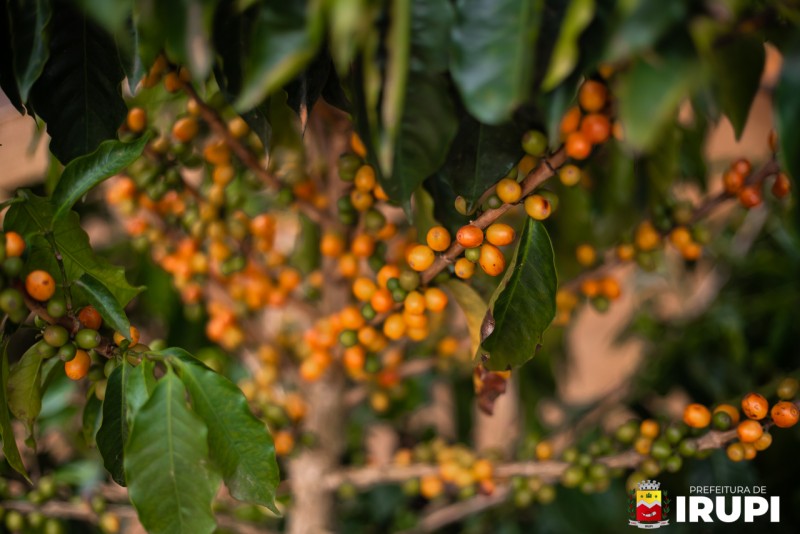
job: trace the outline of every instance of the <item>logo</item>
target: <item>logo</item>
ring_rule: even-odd
[[[642,529],[655,529],[669,524],[669,520],[664,518],[670,513],[670,500],[666,491],[660,491],[660,482],[647,480],[639,483],[638,488],[630,491],[628,503],[629,526],[635,526]]]

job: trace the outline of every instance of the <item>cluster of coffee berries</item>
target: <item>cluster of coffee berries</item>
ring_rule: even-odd
[[[139,331],[133,326],[127,336],[112,330],[101,336],[102,319],[98,311],[90,305],[74,310],[69,305],[62,288],[60,290],[52,274],[42,269],[35,269],[22,276],[24,264],[22,259],[27,247],[24,239],[14,231],[5,232],[0,242],[0,257],[4,257],[3,271],[7,278],[4,282],[5,288],[0,291],[0,309],[13,323],[23,323],[34,313],[34,324],[40,331],[39,338],[29,350],[35,350],[43,358],[58,357],[63,361],[66,375],[73,380],[80,380],[88,374],[93,364],[101,371],[104,364],[116,365],[114,358],[106,362],[101,353],[107,358],[117,351],[134,354],[150,349],[139,342]],[[96,394],[102,398],[105,383],[102,379],[98,383]]]
[[[727,455],[733,461],[752,460],[757,452],[767,449],[772,443],[772,436],[768,431],[769,427],[789,428],[797,424],[800,412],[795,401],[800,384],[797,379],[789,377],[782,380],[777,389],[778,400],[771,408],[767,399],[759,393],[751,392],[743,397],[741,403],[741,412],[746,417],[742,419],[738,408],[729,404],[722,404],[714,408],[713,412],[703,405],[695,403],[688,405],[684,412],[684,423],[693,428],[702,429],[712,426],[717,430],[724,431],[735,428],[737,440],[727,446]]]
[[[352,152],[346,153],[340,157],[338,170],[340,178],[344,181],[352,184],[352,188],[338,200],[337,205],[340,221],[346,225],[353,225],[358,219],[360,214],[364,214],[364,223],[367,228],[377,232],[387,223],[381,211],[372,208],[377,201],[387,201],[388,198],[377,180],[375,169],[364,161],[367,154],[364,144],[355,131],[351,136],[351,145]]]
[[[413,449],[403,448],[396,451],[393,460],[394,465],[402,467],[413,464],[432,464],[437,466],[436,472],[406,482],[403,489],[408,494],[418,494],[431,501],[447,494],[455,495],[459,498],[468,498],[477,494],[490,495],[495,491],[496,481],[494,470],[494,460],[489,457],[480,457],[464,445],[449,445],[439,438],[417,444]]]
[[[749,209],[758,206],[762,203],[764,183],[769,176],[753,176],[756,180],[751,179],[752,166],[748,160],[743,158],[732,162],[728,169],[723,173],[723,186],[726,193],[737,198],[742,206]],[[771,191],[775,198],[783,198],[789,194],[791,187],[789,178],[784,172],[777,172],[772,183]]]
[[[566,155],[574,160],[584,160],[591,154],[593,147],[607,141],[612,133],[612,124],[609,116],[611,105],[608,88],[604,81],[597,79],[588,79],[581,86],[578,93],[578,105],[571,108],[565,113],[560,125],[560,131],[565,144]],[[577,179],[570,177],[564,185],[570,185],[577,183]]]
[[[282,307],[301,291],[305,295],[313,293],[313,283],[321,284],[320,275],[303,278],[298,270],[286,264],[294,243],[276,236],[297,234],[297,218],[282,215],[294,200],[317,205],[326,203],[324,195],[317,194],[297,152],[281,146],[274,147],[269,163],[282,188],[273,195],[265,194],[263,180],[239,156],[242,150],[266,169],[266,161],[262,161],[263,143],[242,118],[234,113],[219,95],[213,95],[207,104],[187,96],[184,112],[162,131],[158,129],[159,120],[148,123],[146,110],[139,107],[130,108],[124,134],[142,135],[149,130],[153,136],[144,155],[128,168],[125,175],[111,182],[107,190],[107,199],[125,218],[125,226],[137,244],[150,251],[155,261],[169,273],[192,317],[201,316],[203,305],[209,317],[206,327],[207,336],[227,350],[239,349],[244,344],[243,321],[264,308]],[[145,80],[144,87],[150,87],[161,79],[171,93],[182,86],[184,69],[168,71],[159,59]],[[223,136],[203,120],[203,111],[213,114],[228,130]],[[235,155],[231,142],[240,150]]]

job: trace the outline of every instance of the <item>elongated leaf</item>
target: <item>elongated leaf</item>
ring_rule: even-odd
[[[14,69],[14,60],[13,39],[9,17],[8,0],[6,0],[0,7],[0,87],[16,110],[24,115],[25,110],[22,99],[19,94],[18,86]]]
[[[96,436],[102,422],[103,402],[98,399],[91,389],[84,407],[82,418],[82,432],[87,445],[96,445]]]
[[[549,90],[554,88],[566,78],[572,71],[577,63],[579,53],[578,42],[583,31],[589,24],[594,16],[595,8],[595,0],[571,0],[563,19],[557,40],[548,65],[548,69],[542,84],[543,90]]]
[[[81,228],[78,213],[71,212],[56,224],[53,223],[54,207],[48,200],[23,190],[17,193],[25,201],[14,204],[8,211],[4,220],[4,229],[17,231],[30,242],[37,236],[41,244],[44,240],[43,236],[47,236],[49,246],[32,246],[28,264],[41,266],[53,273],[58,272],[54,257],[53,244],[62,257],[69,283],[78,280],[84,273],[88,273],[107,288],[117,300],[120,306],[124,306],[144,288],[134,287],[126,281],[124,269],[113,266],[105,260],[95,255],[91,248],[87,233]]]
[[[400,203],[410,217],[410,199],[415,190],[442,165],[457,129],[457,123],[453,104],[448,93],[445,80],[439,74],[419,73],[411,73],[406,90],[406,101],[415,103],[404,110],[394,156],[394,163],[391,177],[379,174],[379,180],[384,190],[391,200]]]
[[[237,499],[267,506],[277,512],[274,506],[274,499],[279,477],[272,439],[264,423],[253,416],[240,389],[226,378],[210,369],[183,350],[173,348],[162,351],[178,369],[181,379],[189,392],[194,410],[202,417],[208,427],[208,442],[211,458],[220,469],[230,492]]]
[[[74,288],[80,291],[86,299],[100,314],[104,321],[127,339],[130,339],[130,323],[122,307],[116,298],[106,286],[96,278],[88,273],[85,273],[74,282]]]
[[[687,94],[693,85],[702,79],[697,63],[691,58],[676,52],[661,57],[654,61],[639,60],[628,70],[620,75],[617,90],[621,120],[625,131],[625,141],[636,149],[646,150],[651,148],[665,124],[670,121],[680,102]]]
[[[75,0],[80,8],[96,22],[103,27],[110,33],[114,33],[123,31],[127,19],[131,14],[133,3],[131,0]]]
[[[137,0],[134,7],[137,29],[139,37],[139,49],[144,63],[149,65],[162,50],[166,52],[167,57],[175,63],[188,66],[193,78],[198,81],[204,81],[210,70],[214,60],[210,39],[214,18],[214,14],[219,0]]]
[[[49,57],[49,33],[46,29],[52,15],[52,10],[50,0],[9,0],[9,10],[14,38],[14,63],[20,96],[23,101],[27,100],[31,89],[34,83],[40,76]]]
[[[288,3],[277,0],[267,0],[260,5],[253,24],[250,51],[244,65],[244,78],[241,93],[236,104],[237,109],[245,111],[257,106],[261,101],[301,72],[315,55],[321,43],[322,31],[322,23],[319,0],[296,1]]]
[[[154,385],[153,363],[145,360],[135,368],[125,360],[109,375],[102,411],[101,424],[96,434],[96,442],[104,461],[104,466],[118,484],[125,486],[124,461],[124,448],[128,439],[129,429],[138,410],[145,404]]]
[[[131,500],[145,529],[152,534],[211,534],[216,527],[211,505],[219,484],[219,476],[212,470],[208,459],[207,428],[204,422],[188,408],[185,398],[186,391],[182,383],[169,369],[167,374],[158,382],[150,398],[136,414],[125,450],[124,468]]]
[[[800,69],[800,39],[794,39],[789,45],[782,50],[784,55],[782,68],[775,94],[774,117],[780,145],[779,156],[787,172],[793,180],[796,190],[800,182],[800,153],[797,149],[800,144],[800,130],[796,127],[800,120]]]
[[[488,304],[472,287],[463,282],[453,279],[449,279],[445,284],[452,294],[464,313],[470,337],[471,347],[471,355],[476,356],[481,343],[481,326],[488,310]]]
[[[673,26],[683,20],[686,15],[687,5],[683,0],[664,2],[660,0],[639,0],[631,13],[619,13],[622,21],[609,43],[607,55],[607,61],[614,61],[631,56],[653,45]],[[623,3],[619,3],[618,7],[624,10]]]
[[[722,111],[731,121],[737,139],[741,136],[753,101],[758,91],[765,62],[765,51],[763,41],[753,36],[745,36],[719,46],[714,46],[708,55],[708,60],[711,66],[713,80],[716,86],[718,98]]]
[[[3,452],[6,459],[13,469],[30,481],[26,470],[17,447],[16,441],[8,410],[7,381],[9,374],[9,369],[7,353],[7,339],[2,339],[2,362],[0,362],[0,435],[3,441]]]
[[[120,66],[115,44],[108,35],[83,15],[77,12],[65,1],[54,4],[53,15],[49,26],[51,33],[50,56],[41,74],[31,90],[31,101],[35,110],[47,123],[47,132],[51,135],[50,149],[63,164],[77,157],[94,151],[102,141],[116,137],[117,129],[124,119],[127,109],[122,99],[120,83],[125,75]]]
[[[7,392],[8,407],[14,416],[24,422],[30,435],[33,430],[33,423],[40,413],[42,404],[41,377],[41,371],[43,360],[36,344],[23,353],[23,357],[11,367],[8,375]]]
[[[496,126],[482,124],[466,114],[462,117],[460,126],[441,171],[452,184],[453,190],[467,201],[467,209],[470,213],[477,207],[476,202],[487,189],[508,173],[522,156],[520,140],[524,130],[512,123]]]
[[[531,90],[535,61],[535,45],[541,20],[541,14],[544,4],[544,0],[458,0],[456,4],[456,20],[452,35],[452,48],[451,73],[468,111],[482,122],[489,124],[499,124],[510,119],[513,111],[528,98]]]
[[[482,340],[482,349],[489,357],[484,366],[492,370],[504,370],[522,365],[534,356],[541,343],[542,335],[555,316],[555,298],[557,282],[552,245],[544,225],[528,217],[520,238],[519,243],[507,272],[492,298],[491,310],[487,314],[495,329]]]
[[[51,199],[56,207],[54,216],[57,220],[67,214],[72,207],[79,199],[93,188],[112,176],[120,172],[140,156],[150,136],[145,135],[130,143],[126,143],[114,140],[105,141],[92,153],[75,159],[66,165],[53,193]]]

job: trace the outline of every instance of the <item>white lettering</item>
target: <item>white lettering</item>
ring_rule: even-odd
[[[723,522],[730,523],[738,520],[741,514],[741,497],[732,497],[732,505],[730,514],[726,513],[726,497],[718,496],[715,503],[715,512],[717,517]]]
[[[744,497],[744,522],[753,522],[755,516],[765,515],[770,506],[766,498],[760,497]]]
[[[676,521],[680,523],[685,522],[685,503],[686,497],[682,496],[678,496],[676,504],[677,504],[677,517]]]
[[[709,497],[691,497],[689,504],[689,522],[698,522],[701,518],[705,522],[713,522],[711,518],[711,513],[714,507],[713,502]]]
[[[777,496],[771,496],[770,499],[770,522],[780,522],[780,498]]]

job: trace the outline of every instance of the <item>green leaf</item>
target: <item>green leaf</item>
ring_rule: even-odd
[[[89,395],[83,409],[82,422],[82,432],[87,445],[96,445],[96,436],[102,422],[103,404],[94,393],[94,389],[90,389]]]
[[[275,493],[279,480],[278,470],[272,439],[264,423],[253,415],[241,390],[225,377],[215,372],[181,349],[173,348],[162,351],[176,367],[184,384],[189,392],[194,410],[202,417],[208,427],[208,444],[212,460],[221,471],[226,484],[232,495],[237,499],[263,505],[277,512],[274,503]]]
[[[466,114],[462,118],[460,126],[441,171],[451,181],[454,192],[467,200],[467,209],[470,213],[477,207],[476,202],[486,190],[509,172],[522,156],[520,141],[524,129],[512,123],[495,126],[482,124]]]
[[[50,56],[40,76],[33,86],[30,99],[37,114],[47,122],[47,132],[51,136],[50,149],[63,164],[77,157],[94,151],[102,141],[116,137],[118,128],[124,119],[127,109],[121,95],[120,83],[125,75],[121,69],[115,44],[111,37],[84,16],[63,1],[54,4],[53,15],[49,25],[51,33],[50,46]]]
[[[797,149],[800,144],[800,130],[797,126],[800,122],[800,67],[800,39],[795,38],[788,46],[780,51],[784,54],[782,68],[779,80],[775,90],[774,103],[774,118],[780,146],[778,154],[785,169],[794,181],[794,186],[797,187],[800,179],[800,153]]]
[[[554,88],[564,80],[574,69],[578,61],[579,51],[578,43],[581,35],[593,18],[595,11],[595,0],[571,0],[563,19],[557,40],[551,56],[546,73],[541,87],[546,91]]]
[[[185,397],[186,391],[180,380],[169,368],[166,374],[157,384],[152,394],[136,415],[125,449],[124,467],[130,498],[145,529],[152,534],[211,534],[216,527],[211,505],[219,485],[219,477],[210,467],[208,457],[207,428],[204,422],[188,408]]]
[[[615,92],[618,98],[620,118],[624,129],[626,143],[639,150],[646,150],[652,147],[663,127],[672,120],[680,102],[699,81],[702,77],[695,61],[691,58],[674,52],[651,60],[638,59],[627,71],[620,73],[617,87]]]
[[[7,379],[10,376],[7,352],[8,341],[3,338],[2,345],[2,362],[0,362],[0,435],[3,441],[3,453],[10,466],[30,482],[30,479],[23,463],[17,446],[13,428],[10,420],[8,408]]]
[[[542,335],[555,316],[555,297],[557,286],[557,278],[551,241],[543,224],[528,217],[519,241],[519,243],[506,273],[491,300],[491,310],[487,313],[483,328],[488,331],[487,324],[495,323],[492,331],[482,340],[482,349],[488,353],[489,359],[484,363],[489,370],[504,370],[522,365],[534,356],[542,341]]]
[[[394,161],[391,177],[379,173],[379,181],[390,200],[401,204],[409,217],[411,213],[410,200],[414,191],[443,164],[452,140],[457,132],[457,121],[452,100],[448,92],[445,79],[437,74],[411,72],[406,89],[406,101],[414,104],[405,107],[401,122],[394,154]]]
[[[460,94],[469,112],[484,124],[499,124],[510,119],[513,111],[527,99],[531,91],[535,61],[535,46],[545,2],[541,0],[458,0],[456,4],[456,20],[452,35],[451,73]]]
[[[145,404],[154,385],[155,380],[152,373],[154,364],[147,359],[135,367],[126,361],[116,367],[108,379],[102,411],[102,423],[96,434],[96,442],[104,461],[104,466],[118,484],[125,486],[124,459],[124,448],[128,439],[129,429],[139,409]]]
[[[59,181],[52,195],[52,201],[56,207],[54,217],[58,219],[66,215],[75,203],[93,188],[112,176],[120,172],[136,160],[142,153],[151,135],[147,134],[130,143],[113,140],[104,141],[94,152],[73,160],[66,165]]]
[[[9,0],[9,14],[12,25],[14,40],[14,64],[20,97],[23,101],[27,101],[32,86],[42,73],[49,56],[49,33],[46,29],[52,15],[52,9],[50,0]]]
[[[742,36],[715,46],[709,52],[707,58],[710,64],[712,77],[722,112],[730,119],[737,140],[741,136],[753,101],[758,91],[765,62],[765,51],[763,41],[753,36]]]
[[[299,73],[315,55],[321,43],[323,29],[320,6],[320,0],[309,0],[286,3],[279,0],[267,0],[260,5],[254,19],[250,49],[244,64],[244,75],[242,89],[236,104],[237,109],[244,111],[253,108]]]
[[[381,109],[382,126],[378,158],[382,173],[391,175],[395,146],[397,139],[406,96],[406,88],[409,72],[411,32],[411,16],[412,4],[417,4],[409,1],[396,1],[390,3],[390,25],[387,36],[387,55],[385,73],[384,92]],[[430,4],[441,4],[441,1],[434,1]]]
[[[615,61],[629,57],[655,44],[673,26],[683,21],[686,16],[687,6],[683,0],[677,0],[666,2],[659,0],[639,0],[631,13],[625,12],[617,14],[622,22],[612,35],[606,56],[607,61]],[[618,5],[621,11],[626,9],[625,4],[631,4],[620,2]]]
[[[470,337],[471,347],[471,354],[474,356],[478,354],[478,350],[481,344],[481,330],[482,324],[488,310],[488,303],[469,285],[456,279],[450,279],[443,285],[449,290],[464,313]]]
[[[105,285],[96,278],[88,273],[85,273],[74,282],[74,286],[84,297],[100,314],[104,321],[116,331],[125,336],[126,339],[130,339],[130,323],[122,307],[117,299]]]
[[[134,5],[137,30],[140,38],[140,53],[145,64],[150,64],[163,48],[167,56],[174,63],[187,66],[195,80],[204,81],[211,69],[214,58],[210,41],[216,8],[219,0],[138,0]]]
[[[130,17],[133,4],[132,0],[75,0],[79,7],[96,22],[112,34],[123,31],[125,26],[126,20]]]
[[[135,296],[142,291],[143,287],[133,287],[126,281],[124,269],[112,265],[92,251],[88,236],[80,225],[78,213],[72,212],[54,225],[54,207],[47,199],[34,195],[28,191],[20,190],[17,196],[23,200],[13,205],[8,211],[4,220],[4,229],[17,231],[30,243],[35,236],[46,236],[50,246],[31,246],[28,263],[42,266],[52,273],[58,272],[55,263],[55,249],[61,254],[69,283],[76,281],[86,272],[106,287],[117,300],[120,306],[124,306]],[[39,237],[40,244],[44,239]]]
[[[11,366],[8,376],[7,391],[8,408],[14,416],[24,422],[30,436],[33,432],[33,423],[40,413],[42,405],[41,372],[43,358],[36,343],[26,351],[18,362]]]
[[[325,5],[327,13],[328,26],[331,54],[337,69],[342,74],[347,72],[357,51],[367,38],[373,28],[376,15],[381,6],[368,0],[326,0]]]
[[[14,66],[13,36],[12,36],[9,10],[6,2],[0,6],[0,87],[11,103],[18,112],[25,115],[26,111],[19,93]]]

